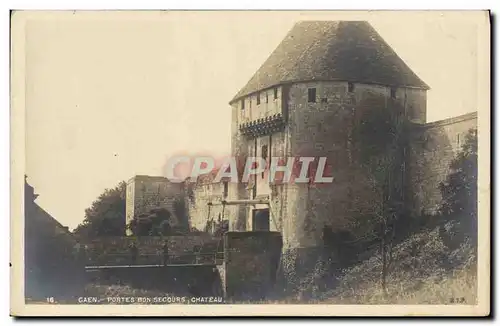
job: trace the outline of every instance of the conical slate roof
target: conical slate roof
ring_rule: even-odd
[[[304,21],[298,22],[250,80],[236,95],[231,102],[257,91],[285,83],[304,81],[323,80],[338,80],[394,86],[403,86],[424,89],[430,89],[403,61],[367,21]]]

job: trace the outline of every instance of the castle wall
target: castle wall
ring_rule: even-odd
[[[469,130],[477,128],[477,113],[470,113],[464,115],[422,125],[415,126],[412,134],[411,141],[409,168],[409,180],[408,185],[411,198],[411,211],[414,215],[418,215],[422,213],[431,214],[436,213],[442,199],[439,189],[439,184],[445,180],[449,172],[449,165],[465,141],[465,137]]]
[[[249,110],[249,108],[242,109],[241,101],[232,103],[231,108],[232,123],[231,128],[231,155],[238,160],[238,167],[250,155],[248,151],[247,139],[240,131],[240,127],[246,114],[243,110]],[[230,231],[246,231],[246,207],[242,206],[237,206],[235,215],[230,217]],[[236,184],[230,184],[229,194],[239,199],[249,199],[250,193],[246,188],[246,186],[240,182]],[[241,174],[239,170],[238,172],[241,179]]]
[[[136,216],[146,213],[155,208],[165,208],[172,214],[172,226],[176,225],[180,225],[183,221],[184,216],[178,216],[178,209],[185,205],[184,200],[184,191],[182,183],[172,183],[163,177],[139,176],[134,176],[127,184],[126,207],[126,222],[127,224]],[[126,234],[131,235],[128,229]]]
[[[408,118],[410,122],[422,124],[426,123],[427,103],[427,99],[426,92],[419,89],[401,88],[396,91],[396,98],[404,104],[405,109],[405,113]]]
[[[197,234],[193,235],[171,236],[146,236],[106,237],[91,240],[85,243],[86,247],[86,254],[89,265],[115,265],[127,262],[131,259],[130,252],[131,243],[135,243],[138,249],[139,257],[138,263],[145,264],[157,264],[161,262],[164,244],[168,243],[169,253],[173,256],[171,260],[184,257],[192,260],[193,256],[188,256],[193,253],[194,246],[204,247],[216,246],[219,239],[206,234]]]
[[[126,192],[126,225],[128,225],[133,218],[135,214],[135,191],[136,185],[132,178],[128,183],[127,181]],[[128,234],[132,233],[128,230],[126,230],[126,233]]]
[[[190,227],[200,231],[214,231],[207,228],[207,222],[211,221],[218,222],[219,220],[228,220],[236,215],[238,207],[226,205],[225,207],[219,204],[223,199],[224,187],[223,183],[206,182],[188,185],[187,198],[190,222]],[[228,194],[230,193],[229,189],[230,185],[228,183]],[[234,197],[229,195],[227,199],[233,198]]]
[[[210,207],[210,212],[208,204],[214,199],[215,199],[213,186],[217,186],[210,184],[200,184],[196,185],[188,185],[189,188],[187,197],[190,221],[190,228],[195,229],[199,231],[205,231],[206,226],[209,219],[217,216],[219,212],[214,212],[216,207]],[[221,191],[215,191],[216,195],[217,194],[223,195]]]

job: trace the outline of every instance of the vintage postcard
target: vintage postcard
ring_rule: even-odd
[[[13,11],[11,17],[11,213],[11,315],[19,316],[488,316],[490,305],[490,12],[480,11]]]

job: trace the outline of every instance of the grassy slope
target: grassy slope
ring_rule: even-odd
[[[395,247],[394,256],[395,258],[387,278],[387,296],[383,295],[380,278],[382,268],[380,258],[376,255],[360,264],[346,271],[340,279],[340,286],[324,295],[321,301],[325,303],[350,304],[383,304],[387,303],[408,304],[449,304],[453,303],[476,304],[477,283],[475,254],[472,245],[467,241],[457,244],[452,242],[449,232],[445,235],[437,228],[429,232],[423,232],[412,236],[402,243]],[[452,249],[448,246],[456,247]]]

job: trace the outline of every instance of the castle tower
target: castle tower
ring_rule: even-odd
[[[352,141],[352,129],[359,123],[363,112],[391,107],[398,111],[397,115],[417,124],[424,124],[426,120],[426,92],[428,87],[404,62],[382,38],[369,23],[362,21],[304,21],[296,24],[275,50],[247,83],[230,102],[232,109],[232,155],[241,158],[252,156],[262,157],[268,160],[272,157],[326,157],[331,167],[331,175],[335,180],[329,184],[291,184],[280,183],[270,184],[264,176],[257,176],[254,188],[240,183],[229,195],[241,199],[251,199],[269,195],[271,203],[268,214],[265,210],[267,206],[240,207],[239,213],[230,223],[230,230],[247,230],[266,229],[282,232],[284,249],[296,256],[303,252],[305,256],[313,257],[308,252],[322,245],[322,233],[325,226],[334,229],[341,228],[350,215],[359,213],[354,205],[361,205],[352,198],[363,198],[363,183],[356,168],[356,147]]]

